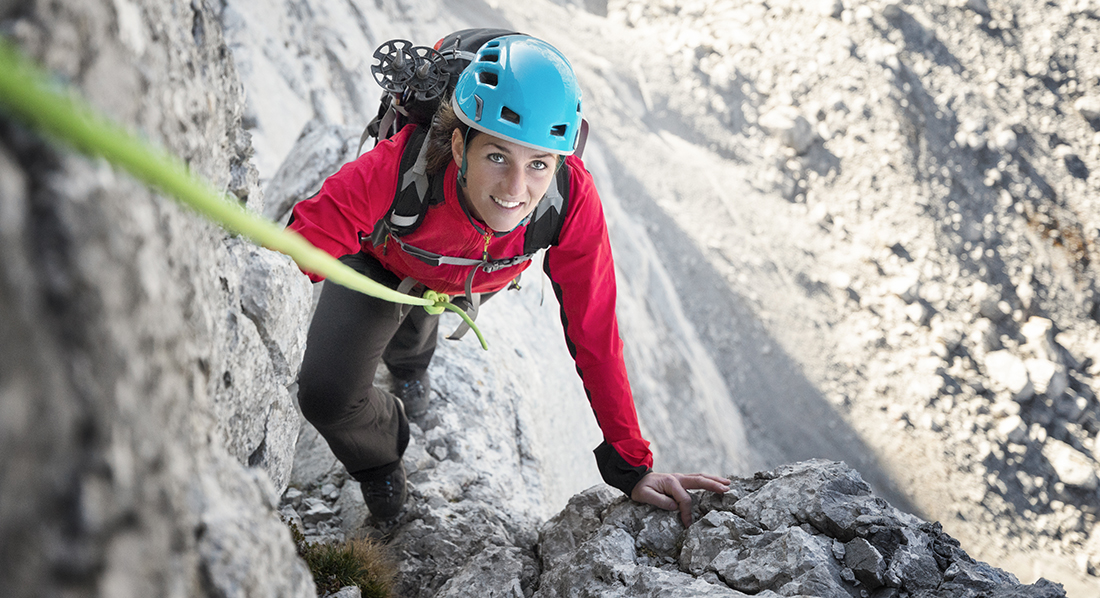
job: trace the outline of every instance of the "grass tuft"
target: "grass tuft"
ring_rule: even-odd
[[[288,522],[298,553],[304,559],[312,573],[319,596],[325,596],[348,586],[356,586],[360,588],[363,598],[393,598],[393,582],[397,568],[384,546],[369,538],[360,538],[332,544],[308,543],[296,525]]]

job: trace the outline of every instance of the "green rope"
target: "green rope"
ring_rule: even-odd
[[[423,297],[424,299],[435,302],[433,306],[426,306],[424,309],[429,313],[435,315],[441,314],[444,310],[442,303],[446,303],[450,301],[450,296],[429,289],[424,292]]]
[[[421,306],[440,313],[446,308],[458,313],[476,334],[483,348],[488,349],[483,336],[466,313],[458,307],[437,297],[429,298],[414,297],[400,293],[362,275],[311,244],[299,234],[285,229],[246,210],[236,201],[228,200],[208,183],[192,175],[182,162],[97,115],[89,106],[50,82],[46,73],[23,58],[17,50],[0,38],[0,106],[12,116],[55,140],[69,144],[84,154],[101,157],[145,183],[162,191],[227,229],[242,235],[260,245],[287,254],[304,270],[324,276],[327,280],[359,292],[391,302]]]

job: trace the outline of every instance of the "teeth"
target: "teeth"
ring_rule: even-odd
[[[510,209],[519,206],[522,202],[517,201],[513,202],[509,202],[501,200],[495,197],[491,196],[491,199],[496,203],[502,207]]]

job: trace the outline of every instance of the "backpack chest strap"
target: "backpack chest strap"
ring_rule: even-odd
[[[419,248],[403,241],[391,232],[387,223],[387,219],[383,218],[376,226],[375,230],[369,238],[365,236],[361,237],[361,245],[371,241],[376,246],[391,240],[395,242],[402,251],[432,266],[449,265],[471,267],[465,281],[464,294],[467,304],[466,312],[472,322],[476,319],[479,310],[481,294],[473,292],[473,280],[478,271],[489,273],[526,262],[532,259],[535,254],[525,254],[509,258],[486,260],[442,255]],[[406,277],[398,287],[398,292],[407,293],[420,283],[411,277]],[[464,320],[460,325],[448,338],[452,340],[458,340],[471,328]]]
[[[487,260],[444,255],[422,249],[405,242],[398,236],[392,233],[384,218],[376,226],[375,230],[370,237],[370,241],[377,246],[392,240],[404,252],[431,266],[451,265],[455,266],[474,267],[470,275],[479,270],[489,273],[505,268],[521,264],[532,259],[535,253],[523,254],[513,257]]]

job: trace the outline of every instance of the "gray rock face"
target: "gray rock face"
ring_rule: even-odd
[[[412,445],[405,461],[410,467],[410,500],[405,513],[387,531],[390,549],[400,556],[399,592],[411,596],[480,596],[548,598],[562,596],[684,597],[811,596],[822,598],[879,597],[948,597],[1009,596],[1055,598],[1067,596],[1060,586],[1044,580],[1022,586],[1013,575],[970,558],[939,526],[903,513],[873,494],[858,473],[839,462],[802,461],[748,478],[734,478],[729,494],[696,494],[693,512],[695,523],[684,531],[677,514],[630,502],[618,492],[600,484],[573,497],[566,508],[541,526],[524,512],[522,494],[495,484],[493,478],[523,477],[519,469],[493,468],[491,473],[475,462],[461,460],[464,450],[438,461],[423,448],[432,436],[414,424]],[[294,478],[307,492],[292,489],[283,496],[284,509],[304,520],[307,537],[336,541],[355,533],[379,533],[363,508],[357,486],[325,462],[328,452],[307,426]],[[450,435],[462,428],[456,414],[485,409],[490,404],[470,394],[435,416],[432,429]],[[477,443],[481,455],[497,461],[506,434]],[[334,481],[345,488],[332,508],[331,492]]]
[[[303,354],[312,294],[308,280],[287,257],[235,239],[225,239],[223,250],[214,252],[216,276],[222,292],[213,296],[210,304],[215,344],[210,347],[208,391],[213,399],[217,424],[224,443],[234,457],[243,464],[265,470],[280,492],[286,488],[289,479],[298,429],[298,418],[291,390]]]
[[[630,44],[606,56],[621,69],[641,68],[647,104],[640,110],[621,100],[604,113],[639,116],[665,106],[686,128],[679,134],[727,159],[711,161],[693,153],[681,161],[663,138],[647,146],[647,128],[615,150],[623,166],[659,199],[659,205],[705,252],[730,289],[758,304],[767,329],[809,374],[816,388],[853,420],[917,508],[988,558],[1029,576],[1043,571],[1074,586],[1073,594],[1096,595],[1099,561],[1090,535],[1097,526],[1098,496],[1085,469],[1098,469],[1094,447],[1099,430],[1097,301],[1097,174],[1100,170],[1095,0],[1053,5],[1016,0],[934,3],[879,1],[754,0],[734,3],[668,3],[626,0],[612,4],[608,19],[642,31],[665,31],[672,42],[659,47],[667,63],[652,57],[631,68]],[[732,365],[727,380],[750,415],[763,413],[771,396],[754,405]],[[582,80],[589,95],[610,94],[613,67],[603,66],[598,76]],[[700,334],[715,354],[731,344],[724,326],[706,326]],[[816,137],[803,155],[796,148],[795,106]],[[759,436],[783,438],[800,427],[784,422]],[[689,312],[701,313],[711,301],[686,293]],[[707,288],[681,271],[672,272],[684,288]],[[691,183],[721,172],[721,190]],[[667,256],[683,245],[679,232],[662,245]],[[836,450],[802,452],[857,463]],[[645,194],[628,197],[627,210],[645,208]],[[776,217],[787,212],[776,195],[794,202],[791,220]],[[862,469],[867,480],[883,489],[872,469]],[[988,405],[1018,402],[1015,413]],[[757,231],[752,224],[771,219],[777,224]],[[820,427],[820,418],[807,418],[806,431]],[[1063,451],[1052,440],[1074,447],[1073,458]],[[930,453],[943,457],[922,467]]]
[[[313,584],[276,512],[277,497],[288,481],[298,421],[287,389],[299,364],[310,286],[287,258],[245,244],[104,164],[60,150],[0,115],[0,391],[0,585],[5,596],[312,596]],[[215,7],[202,2],[119,1],[19,3],[18,10],[4,9],[0,31],[109,116],[185,160],[190,168],[255,211],[261,204],[248,136],[240,126],[243,98],[235,67],[226,57]]]
[[[428,414],[411,422],[411,441],[405,457],[410,492],[405,511],[396,521],[383,525],[370,518],[357,483],[350,478],[312,426],[304,424],[290,487],[281,504],[302,520],[307,541],[339,541],[365,533],[385,537],[399,564],[396,594],[413,598],[473,596],[526,596],[537,586],[538,566],[535,550],[539,518],[544,507],[537,461],[531,454],[524,435],[528,418],[521,394],[505,386],[495,368],[487,368],[477,343],[444,343],[432,363],[432,397]],[[388,374],[380,372],[376,384],[388,386]]]
[[[202,596],[312,596],[313,587],[276,512],[275,496],[285,487],[297,425],[287,390],[301,354],[308,286],[289,261],[236,240],[102,164],[59,151],[0,116],[0,498],[0,583],[5,595]],[[809,595],[938,596],[1063,596],[1055,584],[1018,585],[1011,576],[969,559],[937,527],[900,514],[872,495],[851,470],[825,464],[797,464],[739,482],[732,495],[700,499],[697,524],[684,533],[670,514],[634,505],[605,490],[584,493],[537,536],[538,470],[526,421],[507,399],[487,410],[475,397],[515,399],[530,383],[529,372],[480,391],[481,375],[468,356],[461,364],[443,362],[451,381],[434,400],[450,407],[419,430],[411,453],[414,502],[392,541],[405,557],[401,578],[405,595],[518,595],[743,596]],[[242,128],[241,90],[215,17],[225,3],[136,0],[2,3],[3,34],[113,117],[163,146],[253,210],[262,210],[248,136]],[[982,416],[985,398],[1026,401],[1025,411],[1004,409],[1008,426],[985,425],[984,419],[958,418],[1005,436],[1007,450],[979,450],[965,466],[984,473],[986,460],[1039,463],[1015,478],[1050,505],[1044,482],[1067,504],[1095,505],[1096,411],[1094,353],[1086,333],[1030,335],[1022,323],[1029,310],[1052,313],[1061,330],[1072,320],[1056,302],[1060,284],[1044,268],[1013,281],[990,277],[996,290],[973,301],[988,329],[975,336],[974,364],[942,378],[961,387],[957,407]],[[1035,154],[1036,138],[1060,149],[1038,165],[1042,174],[1067,169],[1071,204],[1088,208],[1083,180],[1098,169],[1087,138],[1004,118],[984,124],[950,94],[936,99],[932,109],[946,111],[933,146],[954,149],[927,153],[930,173],[970,159],[966,151]],[[954,290],[973,279],[952,274],[889,294],[865,293],[867,304],[883,305],[885,316],[951,332]],[[364,514],[361,500],[331,458],[310,463],[326,479],[313,490],[333,504],[287,493],[317,531],[337,533],[357,527]],[[999,173],[933,184],[937,200],[985,186],[999,218],[1039,188],[1030,169],[1011,163],[1004,184]],[[980,387],[982,357],[1002,349],[1026,363],[1019,393]],[[881,154],[807,128],[796,119],[788,134],[776,129],[786,148],[820,154],[816,136],[842,156]],[[975,219],[943,234],[961,252],[1017,245],[1015,228],[996,238]],[[848,40],[836,55],[902,71],[909,50]],[[821,111],[828,133],[851,129],[851,138],[874,138],[860,121],[846,122],[876,105],[841,102]],[[785,161],[792,199],[809,202],[814,159]],[[366,44],[337,54],[339,79],[376,90],[352,68],[372,49]],[[910,26],[897,34],[935,39],[907,19],[916,6],[887,4],[880,16]],[[844,26],[882,29],[879,12],[866,5],[840,15]],[[830,207],[820,221],[842,239],[859,216]],[[1011,68],[1047,74],[1054,57],[1047,51]],[[1067,538],[1095,525],[1094,516],[1048,527]],[[305,174],[285,173],[287,198],[309,191]],[[1061,211],[1050,215],[1028,212],[1042,233],[1057,232]],[[1020,11],[1024,47],[1040,49],[1028,21],[1040,13]],[[945,333],[942,357],[961,352],[966,339]],[[1100,570],[1098,532],[1092,531],[1088,566]],[[1099,114],[1091,98],[1074,105],[1086,120]],[[838,2],[821,2],[815,14],[836,17]],[[888,256],[909,255],[903,243],[890,239]],[[918,71],[953,71],[921,60],[912,64]],[[323,118],[323,97],[302,111]],[[347,87],[348,103],[361,105],[359,87]],[[897,259],[874,257],[892,274]],[[1082,306],[1094,310],[1094,289],[1089,288]],[[971,2],[972,11],[988,16],[986,3]],[[1045,102],[1039,86],[1026,96]],[[1055,414],[1075,421],[1058,428]],[[723,139],[729,128],[711,127]]]
[[[696,496],[693,512],[697,522],[684,531],[676,514],[637,504],[598,486],[580,495],[540,530],[539,552],[542,574],[536,597],[577,596],[812,596],[834,598],[866,596],[1065,596],[1060,586],[1043,580],[1033,585],[1020,585],[1013,575],[973,560],[938,526],[903,513],[872,494],[857,472],[838,462],[808,461],[789,465],[748,478],[735,478],[729,493]]]
[[[309,123],[265,189],[265,216],[275,221],[286,222],[294,205],[317,192],[326,178],[332,175],[344,164],[356,158],[356,139],[362,133],[349,127],[322,124],[315,120]],[[365,149],[371,148],[369,140]]]

